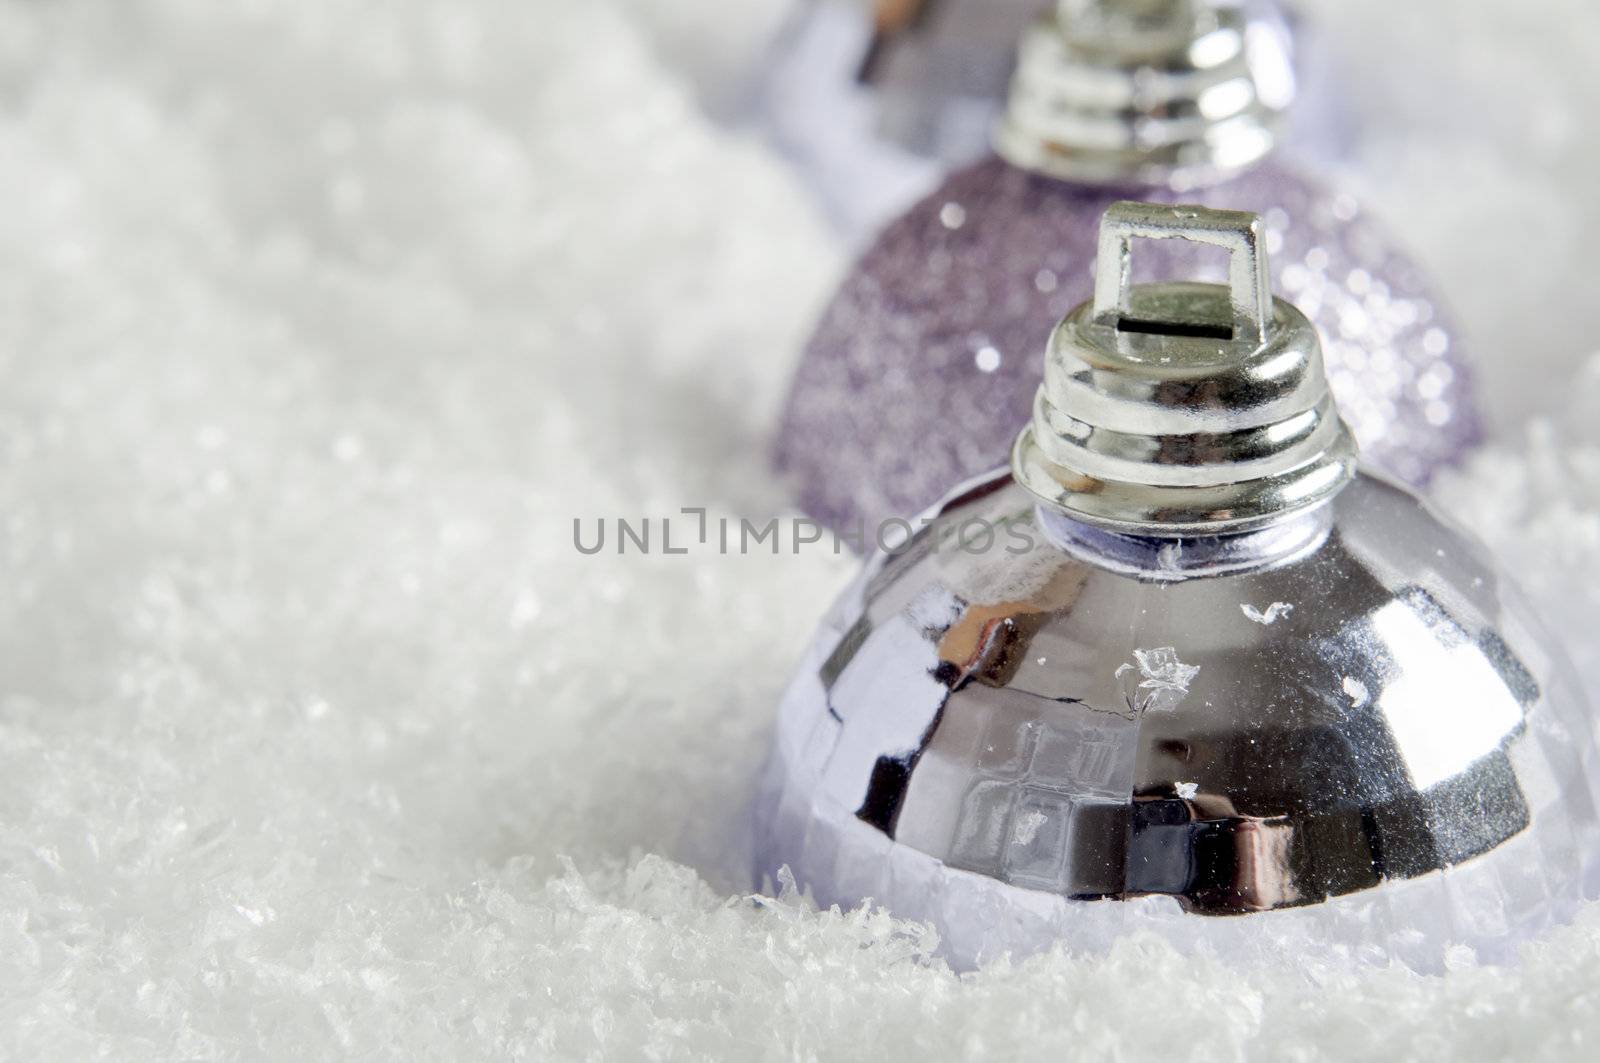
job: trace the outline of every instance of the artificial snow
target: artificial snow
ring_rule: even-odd
[[[935,960],[929,931],[875,912],[816,912],[793,897],[751,899],[743,819],[788,670],[854,565],[830,552],[582,556],[571,521],[678,517],[683,506],[764,523],[786,503],[761,460],[795,352],[844,258],[799,183],[759,141],[709,120],[780,13],[776,0],[749,5],[531,2],[11,2],[0,4],[0,705],[0,1053],[18,1059],[641,1058],[1588,1058],[1600,1033],[1600,906],[1529,945],[1514,969],[1484,968],[1462,950],[1444,976],[1348,971],[1309,954],[1244,968],[1135,935],[1095,960],[1054,953],[957,977]],[[1591,4],[1322,3],[1332,45],[1389,65],[1349,81],[1356,118],[1392,105],[1401,117],[1344,145],[1350,177],[1454,290],[1503,438],[1436,493],[1499,551],[1600,691],[1600,369],[1576,370],[1600,333],[1600,302],[1587,298],[1600,219],[1589,181],[1600,152],[1582,130],[1600,90]]]
[[[1246,618],[1263,626],[1269,626],[1293,611],[1294,607],[1292,603],[1274,601],[1265,610],[1261,610],[1248,603],[1241,603],[1240,608]]]
[[[1350,699],[1352,706],[1358,708],[1365,706],[1370,698],[1370,692],[1365,683],[1353,677],[1347,676],[1342,679],[1342,688],[1344,692]]]
[[[1181,703],[1200,667],[1182,663],[1175,647],[1160,647],[1152,649],[1137,649],[1133,652],[1134,662],[1120,665],[1114,675],[1120,679],[1137,670],[1139,681],[1131,688],[1128,681],[1124,681],[1124,692],[1130,712],[1135,716],[1148,712],[1171,711]]]

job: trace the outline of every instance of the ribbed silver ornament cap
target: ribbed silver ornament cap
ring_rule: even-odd
[[[1019,436],[1012,456],[1013,474],[1038,500],[1071,518],[1113,531],[1159,538],[1225,534],[1258,529],[1315,505],[1337,492],[1355,473],[1355,445],[1332,402],[1316,330],[1299,309],[1270,295],[1259,217],[1242,212],[1124,202],[1109,207],[1100,230],[1095,297],[1068,314],[1051,338],[1032,422]],[[1135,239],[1183,239],[1224,248],[1230,253],[1230,285],[1177,282],[1131,285],[1132,243]]]
[[[1204,0],[1059,0],[1055,12],[1040,19],[1024,35],[1004,117],[996,131],[995,149],[1014,166],[1083,183],[1168,185],[1180,189],[1215,182],[1249,167],[1272,149],[1281,117],[1295,93],[1287,24],[1259,4]]]

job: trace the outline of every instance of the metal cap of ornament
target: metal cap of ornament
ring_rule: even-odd
[[[1259,218],[1247,212],[1123,202],[1110,207],[1101,224],[1095,297],[1066,316],[1052,337],[1031,424],[1020,434],[1013,453],[1013,474],[1037,498],[1071,518],[1109,530],[1156,537],[1211,535],[1257,528],[1324,501],[1355,474],[1355,441],[1337,413],[1324,373],[1321,346],[1315,328],[1293,304],[1271,297]],[[1186,239],[1230,252],[1230,282],[1227,286],[1182,282],[1133,285],[1131,250],[1133,239]]]
[[[1290,35],[1281,17],[1259,5],[1210,0],[1058,0],[1055,11],[1039,19],[1024,35],[1004,117],[996,132],[995,149],[1015,166],[1063,179],[1094,184],[1165,185],[1181,189],[1212,183],[1249,167],[1273,149],[1280,119],[1295,97]]]

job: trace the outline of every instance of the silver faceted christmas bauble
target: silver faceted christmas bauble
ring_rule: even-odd
[[[1317,958],[1437,968],[1454,945],[1497,960],[1538,927],[1569,917],[1584,897],[1587,862],[1600,844],[1596,797],[1600,758],[1592,716],[1563,652],[1476,542],[1442,521],[1405,488],[1356,468],[1353,440],[1332,406],[1317,333],[1303,312],[1268,294],[1263,228],[1254,216],[1199,208],[1117,204],[1105,218],[1096,293],[1055,330],[1031,420],[1016,441],[1011,466],[953,491],[901,551],[876,555],[828,616],[784,700],[758,813],[759,873],[774,881],[787,869],[821,903],[879,902],[903,917],[932,921],[957,965],[1054,946],[1092,951],[1137,928],[1236,954],[1300,949]],[[1231,285],[1128,283],[1134,238],[1187,238],[1229,251]]]

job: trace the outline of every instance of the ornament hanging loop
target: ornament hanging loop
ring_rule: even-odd
[[[1262,241],[1260,216],[1247,212],[1123,201],[1109,207],[1100,227],[1093,309],[1095,323],[1119,329],[1131,314],[1132,266],[1132,241],[1136,239],[1180,239],[1224,249],[1230,254],[1229,287],[1234,341],[1258,347],[1268,342],[1273,314],[1267,258]],[[1152,323],[1141,323],[1145,332]]]

